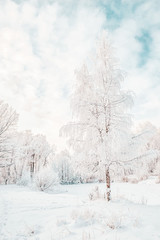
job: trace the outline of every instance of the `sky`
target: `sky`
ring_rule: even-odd
[[[65,140],[59,137],[59,128],[71,120],[71,115],[69,103],[71,90],[74,83],[75,77],[74,73],[92,53],[95,48],[98,39],[102,32],[106,30],[115,49],[116,56],[119,60],[121,69],[125,72],[126,78],[122,86],[134,92],[134,106],[132,110],[134,121],[137,123],[145,121],[149,121],[159,127],[160,119],[160,20],[160,7],[159,0],[60,0],[0,0],[0,98],[11,105],[19,114],[18,130],[24,130],[31,129],[34,134],[40,133],[46,135],[49,142],[58,146],[58,150],[65,148]]]

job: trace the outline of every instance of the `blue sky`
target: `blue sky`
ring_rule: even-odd
[[[1,99],[3,99],[14,107],[20,115],[19,130],[30,129],[35,133],[39,133],[46,134],[49,141],[63,146],[62,140],[59,139],[58,134],[59,128],[70,119],[69,96],[74,80],[74,70],[80,67],[96,46],[96,42],[103,30],[107,30],[114,47],[116,55],[120,62],[121,67],[126,73],[127,77],[123,86],[125,89],[129,89],[135,93],[135,102],[133,110],[134,119],[136,123],[146,121],[150,121],[158,126],[160,121],[160,75],[159,71],[160,67],[160,7],[159,0],[81,0],[77,1],[73,0],[10,0],[0,1],[0,37],[1,41],[0,48],[0,93]]]

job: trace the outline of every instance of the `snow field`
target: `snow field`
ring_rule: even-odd
[[[112,183],[112,201],[108,203],[103,199],[105,184],[89,184],[58,186],[54,193],[48,193],[35,191],[28,188],[12,185],[4,186],[0,186],[0,240],[129,240],[160,240],[160,185],[155,183],[155,179],[149,179],[138,184],[122,183]],[[99,198],[92,201],[89,198],[89,193],[93,191],[94,187],[98,185],[99,193]]]

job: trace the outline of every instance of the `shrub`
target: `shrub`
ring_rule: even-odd
[[[22,176],[17,180],[17,184],[19,185],[26,186],[30,184],[31,180],[30,176],[30,172],[26,171],[23,171]]]
[[[90,200],[103,199],[105,198],[105,195],[101,193],[100,192],[99,187],[97,186],[95,186],[89,194],[89,198]]]
[[[48,189],[52,189],[53,187],[59,183],[59,181],[57,173],[53,171],[54,170],[47,167],[43,167],[45,168],[41,168],[39,172],[35,175],[35,177],[34,181],[36,186],[39,190],[44,191]]]

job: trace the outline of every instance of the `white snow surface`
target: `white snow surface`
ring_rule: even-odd
[[[28,188],[14,185],[0,186],[0,240],[160,240],[160,184],[155,184],[155,178],[150,179],[137,184],[123,183],[112,183],[112,201],[108,203],[102,198],[93,201],[89,200],[89,194],[95,186],[98,186],[103,196],[105,189],[105,184],[85,184],[60,186],[52,193],[39,192]]]

